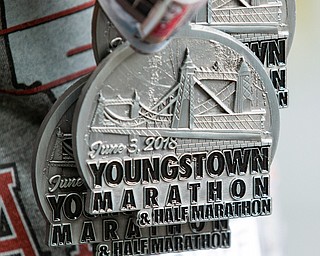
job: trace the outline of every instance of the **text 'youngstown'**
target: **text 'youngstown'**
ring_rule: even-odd
[[[173,154],[169,154],[162,156],[158,155],[150,156],[129,157],[119,158],[102,159],[98,161],[89,159],[87,163],[93,179],[93,188],[101,188],[105,184],[110,187],[116,187],[123,182],[129,186],[133,186],[139,184],[153,184],[158,183],[162,180],[168,182],[179,180],[202,179],[206,174],[210,177],[219,177],[225,174],[226,176],[244,175],[250,172],[250,174],[261,173],[269,173],[269,147],[251,147],[253,148],[222,150],[224,151],[215,150],[211,152],[188,153],[177,156]]]

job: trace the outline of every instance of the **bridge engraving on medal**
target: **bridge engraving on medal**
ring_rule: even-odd
[[[101,92],[99,95],[99,102],[91,128],[91,132],[137,136],[170,137],[184,139],[190,138],[195,139],[243,139],[261,141],[263,136],[266,141],[268,136],[264,128],[264,124],[266,112],[264,109],[252,109],[253,93],[251,72],[244,60],[241,64],[239,72],[224,70],[222,71],[213,67],[196,67],[193,63],[189,55],[188,50],[186,50],[185,58],[180,70],[180,75],[176,85],[157,103],[149,108],[140,101],[140,97],[137,90],[131,99],[124,99],[120,95],[118,99],[106,99]],[[209,89],[201,80],[216,80],[227,81],[237,84],[234,86],[228,85],[216,93]],[[119,105],[127,105],[131,107],[129,111],[130,115],[122,117],[112,111],[110,107]],[[208,95],[208,99],[200,104],[195,105],[194,92],[196,86],[206,94]],[[235,97],[234,106],[228,106],[225,102],[228,97]],[[226,113],[213,114],[209,111],[215,108],[220,108]],[[180,141],[180,145],[184,143]]]

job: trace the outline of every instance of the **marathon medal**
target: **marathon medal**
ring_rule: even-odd
[[[198,13],[194,21],[197,24],[205,24],[213,27],[230,34],[248,46],[258,57],[264,65],[272,81],[278,97],[279,108],[287,107],[288,103],[288,91],[286,83],[286,61],[293,39],[295,27],[295,13],[296,9],[294,0],[209,0],[206,7]]]
[[[87,197],[86,210],[92,214],[99,214],[121,212],[138,212],[136,222],[141,227],[161,226],[254,216],[270,215],[271,211],[271,201],[269,187],[269,176],[270,164],[276,148],[279,130],[279,115],[276,98],[272,84],[260,62],[246,47],[226,34],[207,27],[194,26],[191,30],[173,39],[166,49],[154,55],[143,55],[136,53],[125,44],[119,47],[101,63],[88,81],[78,100],[73,121],[73,144],[76,162],[83,180],[89,189]]]
[[[92,215],[86,212],[84,206],[86,195],[86,189],[78,173],[74,160],[72,149],[71,122],[76,101],[85,82],[86,78],[79,81],[71,87],[53,107],[41,126],[37,142],[37,148],[33,165],[33,181],[35,194],[40,208],[47,222],[47,244],[52,247],[90,243],[99,243],[96,249],[97,253],[111,250],[117,252],[121,255],[146,255],[158,253],[179,252],[190,250],[196,250],[226,248],[230,248],[231,236],[228,221],[218,221],[170,226],[147,228],[142,229],[134,223],[137,215],[133,212],[116,214]],[[210,242],[203,243],[202,239]]]

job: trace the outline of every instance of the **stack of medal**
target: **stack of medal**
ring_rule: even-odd
[[[230,247],[229,219],[271,215],[272,201],[270,194],[270,165],[276,150],[279,132],[279,107],[287,106],[286,69],[286,59],[294,28],[294,2],[278,1],[212,0],[197,16],[193,22],[178,33],[162,51],[151,55],[142,55],[133,51],[123,40],[98,4],[95,8],[93,22],[93,47],[98,66],[92,75],[77,82],[56,103],[44,121],[39,133],[34,163],[34,189],[40,207],[48,223],[47,241],[49,246],[60,246],[89,243],[96,244],[96,255],[144,255]],[[232,34],[235,38],[213,28]]]

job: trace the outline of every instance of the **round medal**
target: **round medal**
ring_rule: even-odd
[[[140,229],[135,223],[135,213],[119,214],[91,215],[85,211],[86,188],[76,168],[72,150],[71,122],[76,101],[85,82],[86,78],[79,81],[68,90],[55,104],[41,126],[37,141],[37,147],[33,164],[33,177],[34,191],[40,208],[47,222],[47,242],[49,246],[54,247],[87,243],[102,243],[95,249],[99,252],[107,249],[113,251],[118,245],[132,243],[132,239],[137,238],[146,245],[143,249],[144,254],[153,254],[160,251],[155,250],[149,242],[150,236],[154,239],[160,239],[165,236],[173,236],[183,234],[191,237],[197,236],[201,233],[210,233],[213,238],[225,237],[224,241],[220,243],[209,244],[205,247],[193,247],[197,249],[226,248],[230,246],[230,229],[227,221],[219,222],[181,225],[178,231],[166,226],[152,230],[148,228]],[[126,246],[123,250],[123,254],[140,255],[140,249]],[[161,253],[189,250],[190,248],[182,249],[178,249],[166,250]]]
[[[243,45],[224,33],[205,27],[194,26],[191,30],[172,40],[166,49],[154,55],[143,55],[136,53],[126,45],[119,47],[102,62],[90,78],[78,101],[73,122],[73,135],[75,158],[82,176],[89,189],[87,208],[90,213],[120,212],[140,210],[137,223],[142,226],[177,224],[200,221],[188,214],[191,210],[190,205],[196,203],[200,205],[217,200],[226,203],[242,200],[265,206],[265,212],[253,212],[244,216],[270,215],[271,205],[269,195],[269,167],[276,148],[279,130],[279,115],[276,98],[272,84],[259,60]],[[179,213],[188,215],[177,220],[161,221],[161,213],[148,213],[150,209],[163,209],[169,206],[177,206]],[[203,221],[241,217],[239,213],[234,215],[209,217]],[[151,216],[160,216],[158,220],[147,219]],[[217,193],[214,188],[221,189]]]

